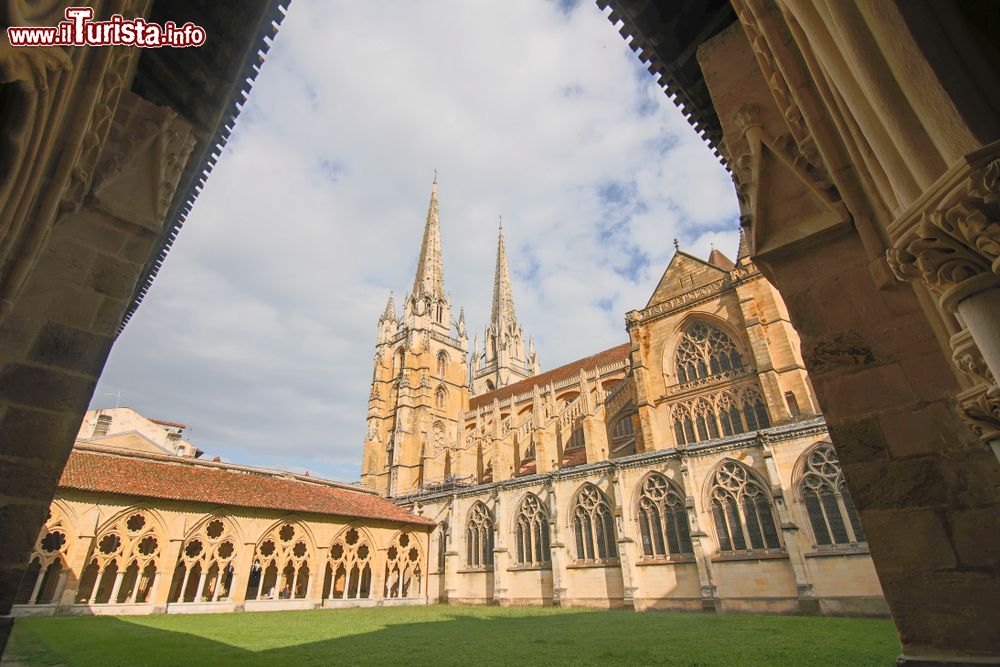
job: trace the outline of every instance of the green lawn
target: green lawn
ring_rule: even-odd
[[[892,665],[900,650],[893,625],[885,620],[781,616],[610,612],[520,608],[434,606],[414,607],[132,617],[25,618],[16,621],[6,657],[25,664],[107,667],[142,665],[275,665],[282,667],[305,665],[631,665]]]

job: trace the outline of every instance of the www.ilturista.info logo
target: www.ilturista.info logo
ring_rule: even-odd
[[[135,46],[147,48],[200,46],[204,44],[207,36],[204,28],[189,22],[179,27],[171,20],[162,25],[148,22],[141,18],[126,19],[120,14],[112,15],[109,21],[92,21],[94,10],[89,7],[69,7],[65,9],[65,20],[54,27],[7,27],[7,34],[10,44],[15,47],[36,46],[105,46],[116,45]]]

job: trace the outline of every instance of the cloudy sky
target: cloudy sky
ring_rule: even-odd
[[[544,370],[626,341],[624,312],[645,305],[679,238],[683,249],[705,257],[712,242],[732,256],[736,246],[736,200],[728,177],[597,7],[588,1],[329,2],[294,0],[234,134],[150,293],[117,343],[95,395],[93,407],[113,407],[118,400],[148,416],[190,424],[189,438],[213,456],[248,464],[279,467],[346,480],[358,479],[377,320],[392,289],[399,298],[411,286],[434,169],[438,169],[445,277],[455,310],[464,305],[470,330],[481,330],[489,317],[498,215],[503,216],[518,319],[532,335]]]

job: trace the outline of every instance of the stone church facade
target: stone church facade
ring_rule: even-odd
[[[476,342],[470,359],[464,312],[453,323],[444,287],[437,188],[434,184],[413,289],[399,318],[391,298],[380,318],[364,448],[363,483],[436,524],[429,543],[429,600],[468,604],[583,606],[587,607],[882,615],[887,611],[861,526],[799,351],[799,341],[780,296],[751,262],[742,239],[735,263],[715,249],[706,261],[678,249],[645,307],[625,315],[629,342],[543,373],[517,322],[502,230],[499,239],[492,312],[482,352]]]

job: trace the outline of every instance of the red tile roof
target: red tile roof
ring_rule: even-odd
[[[179,457],[115,450],[89,445],[77,444],[70,456],[59,482],[59,488],[161,499],[188,501],[239,507],[248,507],[391,521],[414,524],[433,525],[432,521],[411,514],[374,493],[314,478],[308,481],[288,473],[284,478],[280,472],[199,461]]]
[[[470,399],[470,409],[491,404],[494,399],[503,400],[511,396],[529,391],[536,385],[544,386],[552,382],[558,382],[572,377],[579,374],[580,370],[584,369],[588,370],[628,358],[633,344],[629,342],[578,360],[527,379],[474,397]]]

